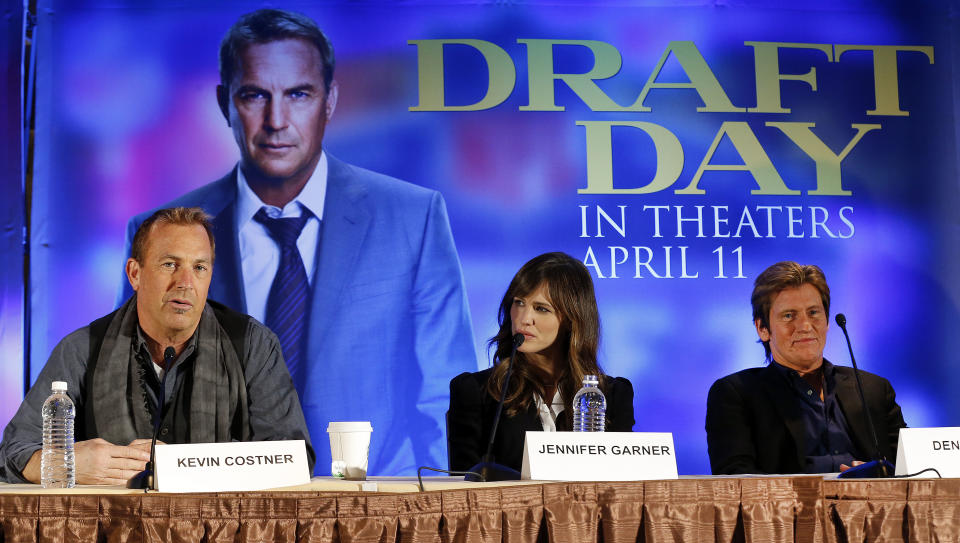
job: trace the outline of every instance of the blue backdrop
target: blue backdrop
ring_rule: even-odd
[[[0,2],[0,84],[4,98],[0,103],[0,196],[0,251],[4,265],[0,267],[0,423],[5,425],[18,406],[23,393],[24,375],[24,237],[25,203],[23,185],[23,158],[22,73],[24,13],[23,1],[5,0]]]
[[[535,254],[560,249],[585,260],[595,277],[603,325],[602,363],[607,373],[629,377],[635,385],[637,431],[673,431],[682,473],[708,473],[704,424],[706,390],[721,375],[764,363],[748,307],[752,280],[767,264],[786,259],[821,265],[833,289],[833,310],[846,313],[861,367],[891,379],[910,426],[956,425],[959,417],[956,325],[960,303],[957,204],[957,2],[814,2],[690,2],[500,3],[285,2],[280,6],[308,13],[328,33],[336,48],[340,103],[327,133],[326,148],[344,160],[443,192],[468,287],[480,368],[489,364],[485,343],[495,330],[496,305],[517,267]],[[122,270],[124,224],[132,216],[223,175],[237,160],[236,146],[215,105],[216,53],[222,34],[238,16],[261,5],[255,2],[39,1],[37,135],[32,198],[30,287],[32,377],[62,336],[111,310]],[[840,365],[849,363],[841,333],[831,331],[825,355]],[[4,356],[4,388],[23,366],[18,356]],[[4,222],[22,220],[4,198]],[[12,323],[4,297],[3,341]],[[4,294],[18,285],[4,275]]]

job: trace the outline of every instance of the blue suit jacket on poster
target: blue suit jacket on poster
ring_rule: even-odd
[[[371,475],[411,475],[420,465],[446,466],[444,414],[448,403],[448,382],[454,376],[477,368],[470,318],[459,260],[455,249],[443,199],[439,193],[344,163],[328,155],[328,182],[312,291],[304,391],[301,403],[317,454],[316,474],[329,475],[331,457],[325,433],[328,421],[370,420],[373,427],[369,465]],[[237,193],[235,171],[161,207],[196,206],[213,215],[216,253],[209,298],[246,313],[244,287],[235,217]],[[126,249],[128,256],[135,228],[153,212],[136,216],[128,223]],[[121,301],[133,293],[124,277]]]

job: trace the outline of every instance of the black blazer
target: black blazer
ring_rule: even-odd
[[[764,367],[747,369],[717,380],[708,393],[706,423],[708,450],[713,474],[761,474],[804,473],[805,465],[803,440],[804,428],[795,394],[781,374],[772,365]],[[861,371],[864,393],[882,453],[891,462],[895,462],[899,430],[906,426],[893,389],[887,379]],[[853,444],[865,457],[858,460],[871,460],[874,446],[859,397],[852,368],[836,366],[836,398],[850,429]]]
[[[448,451],[450,469],[460,471],[467,470],[479,462],[487,447],[498,401],[487,392],[486,385],[493,368],[478,372],[461,374],[450,381],[450,407],[447,413]],[[494,461],[520,471],[522,466],[523,445],[526,431],[543,431],[536,407],[532,404],[529,409],[510,418],[504,410],[498,427],[493,449]],[[612,431],[631,431],[635,422],[633,407],[633,387],[629,380],[619,377],[607,377],[603,391],[607,401],[607,430]]]

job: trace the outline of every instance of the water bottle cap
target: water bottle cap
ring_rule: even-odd
[[[597,376],[595,375],[585,375],[583,379],[583,385],[597,385],[599,384],[599,380]]]
[[[68,386],[66,382],[62,381],[53,381],[52,384],[52,391],[57,392],[65,392],[68,390]]]

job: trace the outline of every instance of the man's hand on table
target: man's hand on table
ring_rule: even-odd
[[[76,484],[125,485],[129,479],[143,470],[150,457],[150,439],[136,439],[126,446],[114,445],[100,438],[76,442],[74,448],[75,459]],[[24,478],[34,483],[41,483],[41,457],[42,451],[38,450],[31,457],[23,471]]]
[[[840,472],[843,472],[851,468],[851,467],[855,467],[863,464],[866,462],[862,461],[854,460],[851,466],[845,465],[847,464],[842,464],[839,466],[840,470]]]

